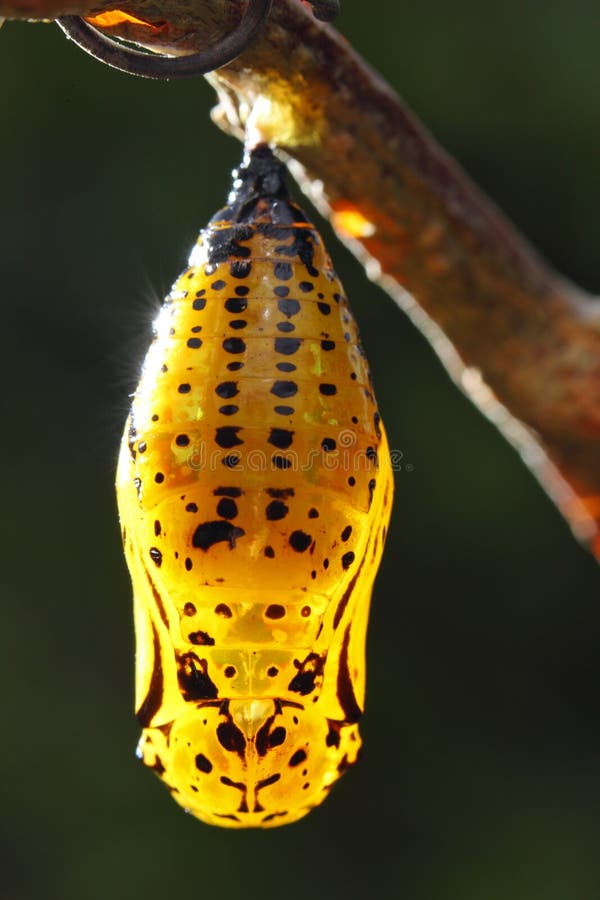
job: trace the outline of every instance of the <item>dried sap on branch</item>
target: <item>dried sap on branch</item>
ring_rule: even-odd
[[[322,801],[340,774],[356,761],[360,746],[358,727],[365,692],[365,641],[370,597],[385,538],[394,488],[389,453],[353,316],[318,232],[287,194],[282,166],[264,145],[249,153],[236,174],[227,206],[213,217],[191,254],[190,266],[178,279],[161,309],[125,430],[118,472],[118,496],[126,555],[133,582],[137,645],[136,672],[137,715],[143,728],[138,754],[162,778],[179,804],[205,822],[228,827],[276,826],[297,820]]]

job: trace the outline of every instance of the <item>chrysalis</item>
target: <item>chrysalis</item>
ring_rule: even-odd
[[[117,490],[126,556],[133,581],[136,637],[136,709],[143,730],[138,754],[167,784],[177,802],[206,823],[231,827],[274,826],[296,821],[324,799],[334,782],[357,758],[360,746],[358,726],[365,693],[365,640],[371,591],[382,552],[392,503],[393,483],[388,448],[353,316],[317,230],[287,195],[283,167],[263,145],[247,155],[235,178],[227,206],[215,215],[193,249],[189,267],[176,282],[160,312],[122,441]]]

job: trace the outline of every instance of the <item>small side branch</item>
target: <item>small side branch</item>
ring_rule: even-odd
[[[566,517],[578,537],[600,550],[600,303],[553,272],[442,150],[386,84],[331,27],[318,22],[300,0],[277,0],[266,28],[256,42],[234,63],[208,76],[220,99],[214,120],[233,135],[271,141],[283,151],[301,185],[367,268],[368,274],[388,291],[431,341],[455,381],[514,444]],[[238,0],[204,0],[192,6],[183,0],[135,0],[118,6],[150,25],[119,24],[109,31],[175,55],[200,49],[237,21],[242,7]],[[65,13],[90,14],[91,4],[71,0],[0,0],[0,16],[45,18]],[[116,5],[96,2],[93,14]]]

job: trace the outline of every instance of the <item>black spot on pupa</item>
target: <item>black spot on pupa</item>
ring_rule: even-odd
[[[197,297],[193,302],[192,306],[194,310],[199,311],[203,310],[206,305],[206,299],[203,297]]]
[[[278,726],[273,730],[269,736],[269,747],[271,748],[282,745],[286,738],[287,734],[286,729],[282,726]]]
[[[243,353],[246,349],[246,345],[244,341],[240,338],[235,337],[231,337],[223,340],[222,345],[224,350],[229,353],[234,354],[238,354]]]
[[[319,386],[319,390],[322,395],[327,396],[332,396],[337,393],[337,389],[334,384],[326,383],[321,383]]]
[[[219,407],[218,411],[220,414],[228,416],[236,414],[239,410],[238,406],[234,404],[227,404]]]
[[[215,614],[228,619],[232,617],[232,612],[229,606],[223,603],[219,603],[214,610]]]
[[[280,299],[278,302],[278,308],[281,313],[289,318],[297,314],[300,310],[300,304],[298,300],[294,299]]]
[[[223,518],[228,519],[234,519],[238,514],[238,507],[234,500],[227,498],[222,498],[217,505],[217,514]]]
[[[160,568],[162,561],[162,554],[160,550],[155,547],[151,547],[149,551],[150,556],[157,567]]]
[[[295,326],[290,322],[280,322],[276,324],[276,328],[281,332],[287,333],[291,332],[295,330]]]
[[[279,449],[284,450],[289,448],[292,443],[294,432],[285,429],[275,428],[271,428],[268,440],[269,443]]]
[[[237,382],[233,381],[226,381],[216,385],[215,392],[221,399],[231,399],[239,393]]]
[[[286,372],[291,372],[296,370],[298,368],[294,364],[290,363],[282,362],[278,362],[280,363],[276,363],[276,367],[279,371]]]
[[[180,447],[185,447],[190,444],[190,440],[188,434],[178,434],[175,439],[175,444]]]
[[[325,662],[324,658],[315,653],[310,653],[300,666],[297,673],[288,685],[288,690],[298,693],[304,697],[314,690],[316,686],[316,680],[322,676]]]
[[[213,496],[224,496],[233,498],[237,498],[242,496],[243,492],[241,488],[237,487],[225,487],[221,486],[213,490]]]
[[[242,313],[246,310],[248,305],[248,301],[239,297],[233,297],[226,300],[224,305],[226,310],[231,313],[238,314]]]
[[[198,511],[198,507],[196,503],[195,502],[191,502],[187,504],[186,503],[185,511],[193,513],[197,513]]]
[[[225,281],[221,279],[219,279],[211,284],[211,288],[216,291],[222,290],[226,285]]]
[[[290,767],[295,767],[301,764],[307,758],[307,754],[303,749],[299,749],[292,755],[288,763]]]
[[[353,551],[349,551],[342,556],[342,566],[344,570],[348,569],[355,559],[355,555]]]
[[[336,441],[332,438],[327,437],[322,440],[321,445],[322,449],[326,452],[332,452],[336,450]]]
[[[275,554],[274,549],[270,546],[266,546],[263,551],[266,558],[274,558]]]
[[[243,758],[246,745],[246,741],[243,732],[231,721],[219,723],[217,730],[217,737],[221,745],[225,750],[236,753]]]
[[[283,280],[287,280],[291,279],[292,275],[292,266],[288,263],[279,262],[275,264],[274,271],[274,275],[276,279]]]
[[[213,767],[212,764],[204,754],[200,753],[195,756],[195,765],[198,770],[208,775],[212,770]]]
[[[349,538],[352,532],[352,526],[348,525],[343,530],[341,534],[341,541],[346,542]]]
[[[288,296],[290,292],[289,287],[282,285],[277,285],[273,290],[273,292],[277,297],[284,298]]]
[[[293,355],[299,349],[301,341],[298,338],[282,337],[275,339],[275,351],[283,355]]]
[[[285,399],[293,396],[298,392],[298,387],[296,383],[292,381],[276,380],[271,388],[271,393],[281,399]]]
[[[313,540],[312,536],[300,530],[294,530],[289,537],[289,545],[297,552],[303,552],[307,550]]]
[[[215,643],[214,639],[204,631],[199,630],[191,633],[188,636],[189,641],[194,645],[198,645],[213,646]]]
[[[228,665],[224,670],[224,676],[229,679],[234,677],[237,673],[236,668],[232,665]]]
[[[310,282],[306,281],[303,281],[299,282],[298,286],[301,291],[305,293],[312,291],[314,288],[314,284]]]
[[[284,617],[286,613],[285,607],[280,604],[270,604],[265,611],[265,617],[267,618],[276,620]]]
[[[242,279],[248,277],[251,271],[252,266],[250,262],[244,261],[236,261],[231,264],[230,268],[230,272],[231,276],[238,279]]]
[[[192,652],[181,654],[178,659],[178,681],[180,689],[185,700],[203,700],[216,699],[219,691],[208,675],[208,665],[206,659],[200,659]]]
[[[228,543],[231,550],[235,547],[237,539],[241,537],[245,534],[244,530],[227,521],[218,520],[203,523],[195,529],[192,539],[192,545],[197,548],[207,551],[216,544],[222,542]]]
[[[162,472],[158,472],[157,474],[156,472],[154,479],[155,483],[160,484],[164,482],[165,478],[164,474]]]
[[[178,392],[182,394],[186,394],[190,392],[191,390],[191,385],[188,383],[181,383],[178,387]]]
[[[194,616],[197,611],[196,606],[191,602],[186,602],[183,609],[184,615],[189,616]]]
[[[272,462],[276,469],[281,470],[286,470],[291,467],[292,463],[291,460],[283,456],[276,454],[272,455]]]
[[[186,557],[185,562],[184,564],[187,571],[191,570],[193,566],[192,560],[188,557]]]
[[[295,495],[295,490],[292,488],[266,488],[266,493],[271,497],[277,499],[285,499],[291,497]]]
[[[160,536],[162,529],[161,524],[159,520],[155,520],[154,523],[154,532],[155,536]]]
[[[295,412],[295,408],[290,406],[284,405],[278,405],[273,408],[275,413],[284,416],[291,416]]]
[[[239,371],[245,365],[241,362],[229,362],[226,367],[230,371]]]
[[[335,342],[331,340],[322,340],[321,343],[321,348],[325,351],[330,351],[334,349],[335,349]]]
[[[278,673],[278,668],[274,666],[270,666],[267,670],[267,676],[270,677],[276,677]]]
[[[223,426],[216,429],[215,436],[215,441],[217,445],[224,449],[230,449],[233,447],[245,443],[238,436],[238,432],[240,431],[240,427],[234,426]]]
[[[324,302],[318,302],[317,305],[320,312],[324,315],[329,315],[331,311],[331,306],[328,304]]]
[[[313,507],[309,509],[308,513],[308,517],[312,519],[317,518],[319,517],[319,513],[317,509]]]
[[[242,297],[247,295],[249,292],[249,287],[245,286],[236,286],[234,289],[235,294]]]
[[[267,520],[272,521],[282,520],[287,514],[289,510],[288,506],[280,500],[274,500],[269,503],[265,511]]]
[[[194,337],[187,340],[187,346],[191,349],[199,349],[202,345],[202,341],[199,337]]]
[[[240,330],[247,327],[247,321],[243,319],[230,320],[229,325],[233,330]]]

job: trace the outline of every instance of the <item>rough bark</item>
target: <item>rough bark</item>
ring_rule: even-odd
[[[427,335],[455,381],[515,445],[572,526],[576,535],[600,552],[600,303],[552,271],[444,152],[386,84],[331,27],[317,22],[300,0],[276,0],[269,21],[257,41],[234,63],[208,76],[220,99],[214,121],[240,138],[271,140],[284,154],[301,185],[367,269]],[[175,55],[200,49],[229,28],[241,11],[239,0],[142,0],[117,5],[71,0],[0,0],[0,15],[15,18],[50,18],[63,13],[93,14],[116,7],[152,24],[153,28],[124,23],[106,30]]]

